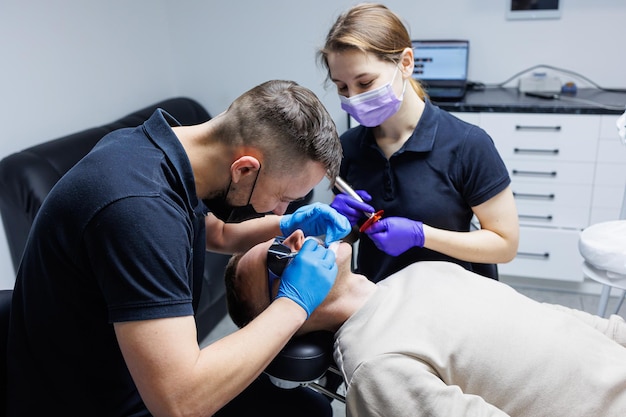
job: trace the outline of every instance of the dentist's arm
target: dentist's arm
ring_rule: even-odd
[[[277,298],[256,318],[243,328],[200,350],[198,345],[194,318],[190,316],[130,322],[115,323],[114,327],[119,345],[131,375],[147,407],[155,417],[164,416],[211,415],[245,389],[268,365],[326,296],[333,284],[337,273],[334,253],[312,241],[307,241],[283,274]]]
[[[279,235],[287,236],[297,229],[301,230],[308,236],[325,236],[326,245],[345,237],[352,230],[348,219],[326,204],[315,203],[298,208],[293,214],[279,216],[275,215],[267,215],[263,217],[244,221],[240,223],[225,223],[210,213],[205,219],[206,231],[206,242],[207,250],[222,253],[234,253],[244,251],[258,243]]]

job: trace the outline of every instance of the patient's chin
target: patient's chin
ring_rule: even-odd
[[[352,249],[351,245],[345,242],[335,242],[330,245],[329,249],[333,250],[336,256],[336,264],[340,265],[347,261],[347,262],[351,262],[352,254]],[[334,248],[330,247],[335,244],[336,243],[338,244]]]

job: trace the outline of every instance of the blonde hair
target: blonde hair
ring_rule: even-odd
[[[356,50],[366,53],[371,53],[383,61],[398,63],[405,48],[412,48],[411,38],[406,27],[398,16],[382,4],[368,3],[363,3],[353,7],[346,12],[339,16],[327,34],[325,45],[317,53],[319,62],[327,71],[327,80],[330,79],[330,71],[327,57],[332,52],[339,52],[347,50]],[[414,79],[410,79],[411,85],[420,98],[424,99],[426,94],[420,83]]]

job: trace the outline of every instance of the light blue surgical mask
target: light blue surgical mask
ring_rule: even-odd
[[[349,114],[362,125],[369,127],[379,126],[381,124],[391,116],[397,112],[403,100],[404,93],[406,88],[406,79],[403,85],[403,90],[400,98],[396,97],[392,86],[398,71],[398,67],[396,67],[392,80],[388,83],[378,88],[350,97],[340,96],[341,108]]]

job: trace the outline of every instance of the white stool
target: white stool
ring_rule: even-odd
[[[579,251],[584,259],[583,272],[585,276],[603,284],[601,296],[597,315],[604,317],[610,293],[612,288],[622,289],[621,299],[615,313],[619,311],[626,294],[626,220],[613,221],[598,223],[588,227],[582,231],[579,241]]]

